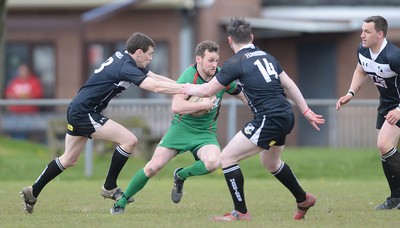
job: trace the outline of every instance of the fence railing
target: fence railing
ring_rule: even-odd
[[[321,132],[317,133],[309,126],[305,127],[308,124],[304,118],[297,118],[296,121],[301,125],[297,135],[301,138],[305,138],[305,143],[300,143],[302,145],[313,145],[313,143],[319,146],[334,147],[347,147],[354,148],[359,147],[368,148],[375,147],[376,143],[376,133],[375,128],[377,100],[362,100],[354,99],[348,104],[342,107],[340,111],[335,110],[336,99],[308,99],[307,102],[317,113],[323,114],[326,120],[325,126],[321,128]],[[155,138],[161,138],[170,125],[173,115],[171,111],[171,99],[116,99],[110,102],[105,114],[110,118],[123,121],[127,118],[129,119],[133,117],[137,118],[145,123],[137,128],[134,123],[131,130],[140,138],[143,133],[143,126],[147,126],[146,128],[151,136]],[[8,100],[0,99],[0,109],[5,110],[5,107],[11,105],[37,105],[42,107],[47,111],[36,114],[22,115],[18,116],[7,112],[1,112],[0,117],[0,133],[6,133],[19,131],[26,132],[32,132],[39,135],[48,136],[48,132],[55,126],[50,123],[61,119],[65,120],[65,114],[66,108],[70,101],[69,99],[46,99],[24,100]],[[229,141],[237,132],[241,126],[237,127],[238,119],[243,119],[243,117],[238,115],[239,108],[245,108],[241,102],[236,99],[227,98],[223,100],[222,107],[224,110],[221,111],[226,113],[224,124],[219,126],[226,133],[224,141]],[[85,150],[85,176],[92,176],[92,156],[94,148],[92,140],[89,140]],[[62,126],[62,140],[66,130]],[[121,123],[129,128],[129,123],[125,124]],[[248,121],[247,117],[244,121]]]
[[[375,128],[377,100],[368,100],[354,99],[348,104],[342,107],[340,111],[335,110],[336,99],[307,99],[307,103],[317,112],[322,113],[327,121],[320,133],[325,137],[321,146],[338,147],[374,147],[376,140]],[[171,111],[171,99],[115,99],[110,102],[109,107],[105,110],[105,114],[111,118],[117,118],[135,117],[143,119],[149,128],[153,137],[161,137],[169,127],[173,115]],[[65,119],[65,111],[70,99],[46,99],[8,100],[0,99],[0,108],[12,105],[37,105],[43,107],[51,107],[52,110],[26,116],[18,116],[5,112],[0,113],[0,132],[5,133],[13,130],[18,131],[46,131],[49,127],[49,121],[55,119]],[[222,105],[226,113],[226,122],[225,126],[219,126],[226,135],[220,135],[223,141],[229,141],[239,129],[237,125],[239,117],[237,111],[242,103],[236,99],[227,98],[223,101]],[[301,118],[297,118],[296,121],[305,121]],[[301,144],[307,146],[307,142]]]

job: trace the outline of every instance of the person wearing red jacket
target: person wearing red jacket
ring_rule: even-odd
[[[5,99],[35,99],[42,98],[43,93],[43,89],[40,81],[38,77],[32,73],[27,65],[23,64],[18,67],[18,72],[16,76],[12,79],[8,85],[5,90]],[[9,106],[8,108],[10,112],[21,114],[34,113],[39,111],[39,107],[34,105],[16,105],[14,106]]]

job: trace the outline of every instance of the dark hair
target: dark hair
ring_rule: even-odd
[[[144,52],[147,52],[149,47],[150,46],[154,48],[155,48],[155,44],[153,40],[148,36],[142,33],[136,32],[129,37],[129,38],[126,43],[126,48],[129,53],[132,54],[137,50],[140,49]]]
[[[195,56],[199,56],[204,57],[205,53],[206,49],[207,50],[210,52],[215,52],[219,53],[219,45],[215,42],[207,40],[205,41],[203,41],[198,44],[195,50]]]
[[[231,18],[230,24],[226,27],[227,31],[229,37],[230,36],[233,41],[234,42],[243,44],[251,42],[252,38],[252,29],[250,23],[248,22],[243,18],[233,17],[235,18]]]
[[[381,16],[371,16],[363,20],[367,23],[374,22],[375,26],[375,30],[378,31],[376,32],[383,31],[385,37],[386,37],[388,28],[388,24],[386,20],[386,19]]]

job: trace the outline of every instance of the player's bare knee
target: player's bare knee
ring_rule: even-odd
[[[204,162],[204,164],[206,168],[209,172],[212,172],[216,170],[220,165],[219,159],[214,159],[216,160],[209,160]]]
[[[271,160],[263,161],[261,162],[264,167],[270,172],[275,172],[281,167],[283,160],[282,162],[279,158],[279,160]]]
[[[156,175],[160,170],[159,168],[151,166],[147,166],[147,164],[144,169],[144,171],[147,177],[152,177]]]
[[[387,146],[385,143],[381,142],[378,141],[377,146],[378,149],[381,155],[383,155],[389,151],[394,147],[390,146]]]
[[[138,139],[134,136],[126,140],[124,141],[126,142],[121,143],[121,146],[126,152],[131,153],[135,147],[138,143]]]

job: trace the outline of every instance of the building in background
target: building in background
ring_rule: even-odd
[[[306,99],[334,99],[347,91],[356,62],[356,48],[360,40],[360,29],[364,18],[373,15],[382,15],[388,19],[389,27],[388,39],[400,46],[400,3],[396,0],[256,0],[98,0],[85,1],[7,0],[8,12],[6,26],[5,65],[4,70],[6,84],[19,64],[26,61],[37,75],[41,76],[45,98],[72,98],[94,69],[118,49],[124,48],[126,39],[134,32],[139,31],[147,34],[155,40],[157,46],[153,61],[150,66],[153,71],[177,79],[183,69],[193,62],[192,57],[195,43],[207,39],[221,43],[221,62],[233,55],[227,41],[225,27],[231,16],[243,16],[252,23],[255,36],[255,44],[268,51],[279,59],[281,64],[298,84]],[[328,145],[328,130],[317,135],[301,118],[297,118],[298,123],[289,139],[291,144],[298,145],[310,144],[315,145]],[[123,97],[130,98],[156,98],[165,96],[130,88]],[[377,98],[378,94],[373,84],[369,83],[356,97],[363,98]],[[238,129],[243,123],[240,117],[251,114],[245,108],[240,108],[238,112]],[[329,116],[330,107],[317,107],[316,112]],[[226,124],[225,118],[221,118],[220,124]],[[222,115],[227,115],[223,110]]]

